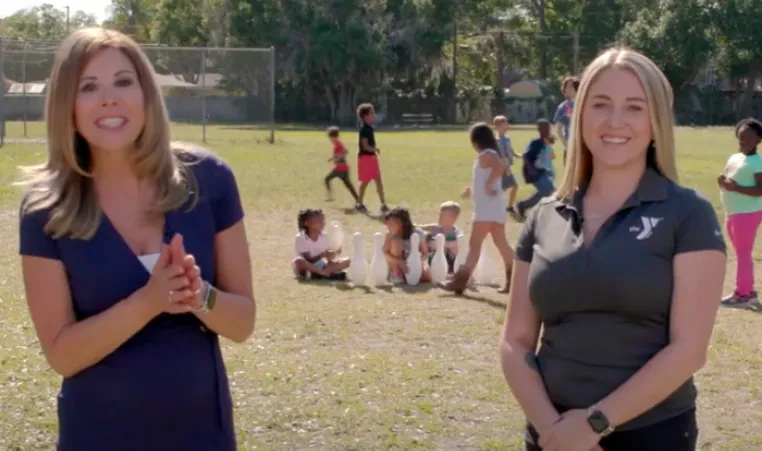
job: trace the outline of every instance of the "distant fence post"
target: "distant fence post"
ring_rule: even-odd
[[[5,107],[5,100],[6,82],[4,68],[4,43],[2,38],[0,38],[0,83],[2,83],[2,89],[0,89],[0,147],[4,146],[4,142],[6,134],[6,124],[5,120],[6,116]]]
[[[270,143],[274,145],[275,139],[275,72],[275,47],[271,45],[270,50],[270,116],[271,120],[270,127],[271,127],[270,134]]]
[[[22,79],[23,111],[23,128],[24,138],[27,138],[28,134],[27,126],[28,112],[29,106],[26,89],[27,85],[27,75],[26,71],[27,67],[26,63],[27,51],[27,44],[25,41],[22,48],[21,63]]]
[[[206,93],[202,91],[201,96],[201,103],[202,125],[202,142],[206,144],[207,142],[207,97]],[[206,85],[206,70],[207,60],[206,50],[202,48],[201,55],[201,70],[200,74],[201,85],[204,86]]]

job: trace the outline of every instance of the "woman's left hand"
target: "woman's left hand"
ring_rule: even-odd
[[[195,256],[185,253],[183,244],[179,244],[170,248],[172,261],[182,261],[183,268],[185,269],[185,275],[189,282],[189,291],[194,294],[185,298],[176,300],[168,306],[166,312],[171,314],[186,313],[200,308],[203,302],[201,298],[203,281],[201,278],[200,268],[196,265]]]
[[[562,414],[562,419],[547,429],[544,434],[539,437],[539,444],[544,451],[588,451],[595,449],[600,439],[600,435],[594,432],[587,421],[587,410],[575,409]]]

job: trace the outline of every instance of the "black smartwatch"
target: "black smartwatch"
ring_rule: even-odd
[[[615,428],[610,423],[604,413],[598,410],[597,406],[592,406],[587,411],[587,421],[593,431],[602,437],[606,437],[613,432]]]

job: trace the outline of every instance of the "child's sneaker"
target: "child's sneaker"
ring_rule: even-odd
[[[404,283],[405,281],[404,273],[400,270],[393,270],[390,274],[389,279],[392,284],[397,284]]]
[[[356,203],[355,206],[355,210],[360,213],[367,214],[368,211],[366,207],[361,203]]]
[[[740,295],[734,292],[733,294],[729,295],[722,299],[721,304],[722,306],[734,308],[745,308],[751,306],[753,303],[758,302],[758,297],[757,292],[754,291],[746,295]]]
[[[383,215],[387,214],[390,210],[388,206],[384,204],[382,204],[380,208],[380,211],[382,215]]]

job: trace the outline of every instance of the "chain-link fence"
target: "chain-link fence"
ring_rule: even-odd
[[[275,53],[273,48],[262,49],[244,48],[201,48],[146,45],[142,47],[154,66],[156,80],[162,89],[172,124],[173,139],[197,142],[234,141],[274,141],[275,119]],[[41,140],[45,138],[44,107],[48,81],[58,43],[0,40],[0,72],[4,87],[0,92],[0,139],[9,141],[18,140]]]

